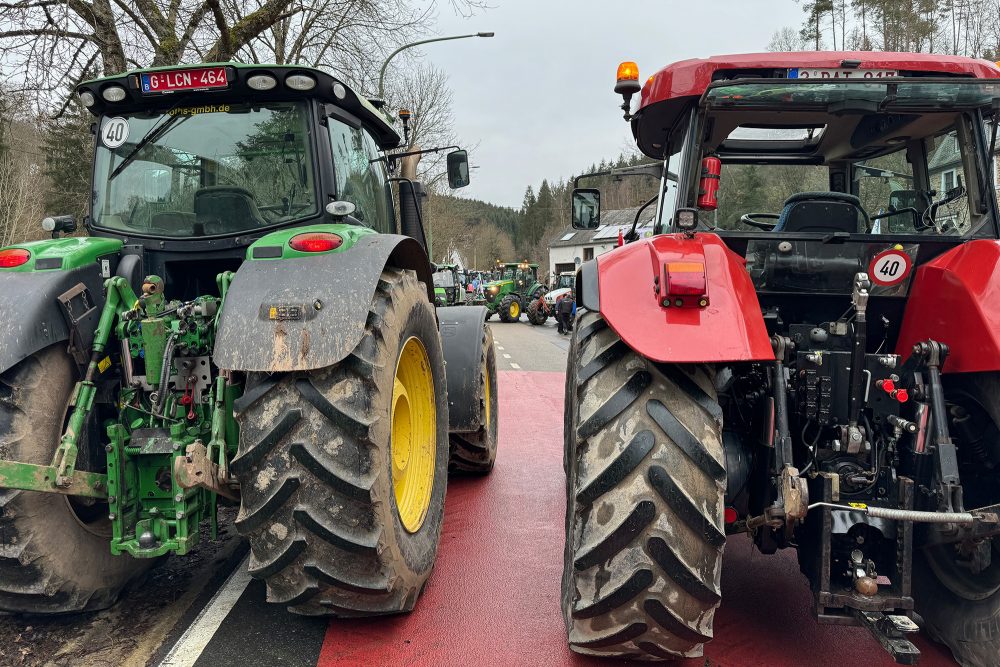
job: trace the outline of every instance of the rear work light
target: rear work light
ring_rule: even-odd
[[[664,265],[664,283],[661,293],[661,304],[665,307],[691,307],[695,306],[705,308],[708,304],[705,265],[700,262],[669,262]]]
[[[326,252],[337,249],[342,245],[343,238],[335,234],[322,232],[313,232],[300,234],[293,237],[289,241],[289,246],[293,249],[301,252],[312,253],[317,253]]]
[[[257,74],[249,77],[246,81],[247,85],[252,89],[259,91],[267,91],[277,87],[277,79],[267,74]]]
[[[28,250],[17,248],[10,248],[8,249],[0,250],[0,268],[12,268],[24,265],[29,261],[31,254]]]
[[[303,74],[292,74],[285,78],[285,85],[295,90],[302,91],[310,90],[316,86],[316,81],[313,77]]]

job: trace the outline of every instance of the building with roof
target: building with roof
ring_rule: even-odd
[[[564,230],[549,244],[549,275],[557,275],[562,272],[574,271],[583,263],[616,247],[619,233],[626,233],[630,230],[636,214],[639,209],[635,208],[601,211],[601,226],[592,230],[576,230],[571,227]],[[641,237],[651,236],[655,207],[650,206],[644,211],[639,223],[638,231]]]

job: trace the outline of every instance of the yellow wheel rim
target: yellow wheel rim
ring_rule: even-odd
[[[427,353],[422,343],[415,337],[410,337],[404,345],[397,362],[390,415],[391,425],[392,478],[396,502],[401,522],[408,532],[415,533],[420,529],[427,515],[432,495],[436,458],[437,422],[433,376]]]
[[[520,314],[520,306],[518,301],[512,301],[509,307],[509,313],[511,318],[515,319],[519,318]]]

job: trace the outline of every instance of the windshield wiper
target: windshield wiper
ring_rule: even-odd
[[[174,116],[169,116],[166,121],[158,125],[154,125],[140,140],[133,149],[111,173],[107,179],[109,182],[118,176],[130,163],[134,161],[140,151],[150,143],[162,137],[170,128],[191,117],[186,115],[176,115]]]

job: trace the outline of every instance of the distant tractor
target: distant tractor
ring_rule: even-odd
[[[498,266],[497,271],[498,278],[486,285],[484,292],[485,299],[484,304],[488,310],[487,320],[492,314],[497,313],[501,321],[507,323],[519,321],[525,305],[533,299],[540,298],[545,292],[545,286],[538,281],[537,272],[538,265],[526,261],[518,263],[505,263]]]
[[[526,310],[528,321],[534,325],[541,325],[545,323],[550,315],[554,315],[554,310],[556,302],[571,292],[575,284],[575,272],[561,272],[553,283],[551,291],[545,293],[540,297],[532,299]]]
[[[921,623],[930,637],[947,645],[961,665],[1000,665],[1000,239],[995,160],[1000,103],[1000,65],[946,54],[798,52],[721,56],[680,61],[641,82],[635,63],[622,63],[616,87],[640,151],[664,164],[653,235],[623,234],[626,243],[580,266],[575,293],[586,312],[575,321],[567,370],[565,444],[567,511],[562,603],[570,647],[583,654],[648,660],[702,656],[720,601],[724,552],[731,541],[748,541],[763,555],[792,548],[811,591],[811,611],[820,624],[863,626],[898,663],[914,664],[921,653],[909,639]],[[600,216],[600,191],[577,188],[572,196],[574,228],[595,228]],[[795,602],[786,591],[762,589],[754,603],[761,628],[789,614],[775,610]],[[826,651],[813,663],[852,664],[846,652]],[[760,580],[764,559],[755,558],[747,577]]]
[[[488,473],[496,455],[497,413],[495,355],[484,307],[435,309],[431,267],[425,250],[414,152],[390,154],[402,143],[388,116],[331,74],[309,67],[226,63],[129,72],[79,84],[75,93],[94,116],[95,151],[87,237],[57,238],[77,228],[71,215],[42,221],[54,238],[0,249],[0,611],[43,615],[105,608],[164,555],[186,555],[203,539],[217,537],[219,502],[239,504],[235,527],[250,543],[249,575],[266,582],[268,600],[305,615],[367,616],[410,611],[424,588],[437,556],[449,468]],[[468,185],[468,156],[460,150],[447,156],[451,187]],[[399,219],[390,200],[392,181],[399,183]]]
[[[433,280],[435,295],[435,305],[440,307],[460,305],[465,303],[465,296],[458,266],[454,264],[438,264],[433,275]]]

